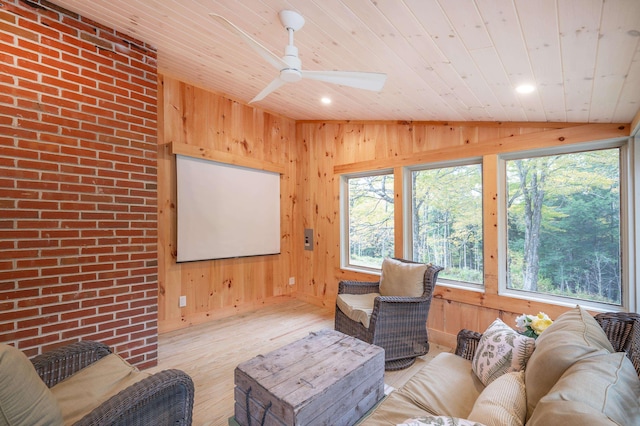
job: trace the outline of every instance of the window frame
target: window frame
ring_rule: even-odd
[[[482,168],[483,196],[483,218],[484,286],[462,285],[439,278],[437,284],[457,290],[482,293],[491,298],[495,296],[521,300],[525,302],[571,307],[579,303],[593,312],[618,311],[636,312],[640,307],[640,288],[636,288],[640,280],[640,250],[635,249],[636,242],[640,243],[640,212],[640,185],[635,184],[640,177],[640,133],[633,135],[602,140],[526,150],[517,150],[514,146],[506,152],[488,152],[475,157],[430,163],[423,160],[418,164],[402,165],[390,165],[376,170],[362,170],[340,174],[339,186],[340,224],[340,269],[380,276],[381,269],[362,267],[348,264],[348,229],[345,237],[345,222],[348,218],[348,191],[344,190],[349,178],[385,174],[394,174],[397,200],[402,200],[396,207],[394,227],[403,227],[396,230],[395,255],[403,257],[412,256],[407,234],[412,228],[407,219],[408,212],[407,205],[410,201],[407,188],[407,170],[479,162]],[[534,154],[545,155],[586,151],[605,148],[621,148],[620,168],[621,216],[621,306],[584,301],[556,296],[536,295],[518,290],[506,289],[506,195],[505,160]],[[487,239],[494,240],[489,248],[486,243]]]
[[[377,170],[362,172],[345,174],[340,176],[340,265],[341,269],[376,275],[381,275],[381,269],[351,264],[350,261],[350,246],[349,223],[349,179],[385,175],[391,175],[396,179],[393,168],[386,168]],[[397,225],[394,219],[394,229]],[[394,250],[398,249],[394,245]]]
[[[403,212],[403,228],[404,242],[403,251],[407,259],[413,259],[413,226],[412,203],[413,198],[412,181],[411,177],[413,172],[418,171],[448,168],[475,165],[479,165],[480,169],[482,190],[481,201],[482,209],[481,207],[483,242],[483,264],[482,283],[476,283],[454,280],[441,277],[438,278],[438,284],[469,290],[483,292],[485,287],[485,276],[484,271],[485,267],[484,238],[485,240],[484,217],[484,166],[482,157],[471,157],[467,158],[408,166],[403,168],[403,191],[404,195],[403,200],[404,205]]]
[[[635,273],[629,260],[636,257],[633,234],[634,224],[637,220],[638,214],[633,212],[633,207],[636,203],[633,187],[635,164],[640,164],[639,159],[634,158],[634,144],[628,138],[577,144],[499,154],[497,175],[498,183],[498,295],[536,302],[572,307],[578,304],[584,308],[600,312],[611,311],[625,311],[635,307],[635,288],[629,284],[637,281],[632,278]],[[507,205],[506,200],[507,192],[506,161],[544,156],[567,154],[614,148],[618,148],[620,153],[620,210],[621,284],[621,302],[620,306],[612,304],[592,301],[507,288]]]

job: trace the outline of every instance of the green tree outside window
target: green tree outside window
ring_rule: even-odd
[[[506,161],[507,189],[507,288],[621,305],[621,279],[620,178],[620,150],[616,148],[594,151],[512,160]]]

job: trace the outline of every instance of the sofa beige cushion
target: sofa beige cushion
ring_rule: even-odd
[[[429,416],[447,416],[459,418],[466,418],[470,412],[475,401],[484,388],[482,384],[472,371],[470,361],[450,353],[440,353],[424,367],[420,370],[401,388],[390,395],[362,422],[361,426],[387,425],[402,424],[405,420]]]
[[[579,306],[560,315],[538,338],[535,350],[528,362],[525,372],[525,379],[527,398],[527,419],[530,418],[536,406],[542,397],[547,394],[569,367],[581,359],[613,352],[611,344],[602,329],[597,322],[589,313]]]
[[[423,368],[408,382],[398,391],[407,395],[421,408],[431,414],[464,418],[470,413],[474,403],[485,387],[472,372],[470,361],[451,353],[442,353],[437,356]]]
[[[357,426],[370,426],[393,425],[402,424],[408,417],[415,418],[432,414],[415,405],[415,401],[407,395],[398,391],[394,391],[387,397],[381,403],[371,414],[360,422]]]
[[[579,360],[569,368],[547,394],[540,399],[527,425],[536,426],[555,424],[566,426],[610,424],[625,425],[640,425],[640,381],[631,362],[622,351],[618,353],[606,353]]]
[[[384,296],[394,296],[417,297],[422,296],[424,289],[424,275],[428,266],[421,263],[409,263],[390,258],[386,258],[382,261],[380,284],[380,294]]]
[[[506,425],[515,426],[523,426],[526,416],[526,397],[524,379],[524,371],[506,373],[499,377],[486,387],[481,393],[475,403],[467,419],[490,426],[502,426]]]
[[[371,315],[372,315],[375,299],[377,297],[381,295],[378,293],[368,293],[366,294],[339,294],[336,301],[337,307],[348,317],[352,320],[361,323],[365,328],[369,328]]]
[[[481,338],[472,360],[472,367],[474,372],[486,387],[487,386],[502,375],[508,372],[522,371],[527,363],[535,348],[535,339],[520,334],[498,318],[486,329]]]
[[[65,424],[73,424],[79,420],[109,398],[133,384],[149,376],[149,374],[140,371],[115,354],[110,354],[78,372],[52,387],[51,391],[61,407]]]
[[[64,424],[60,408],[57,403],[55,398],[37,373],[33,365],[23,353],[15,347],[5,344],[0,344],[0,425],[4,426],[9,425],[55,426]]]

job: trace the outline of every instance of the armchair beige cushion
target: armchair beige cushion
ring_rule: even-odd
[[[53,395],[39,376],[28,358],[18,349],[10,345],[0,344],[0,426],[15,425],[54,426],[63,425],[61,410]]]
[[[61,408],[65,424],[73,424],[92,411],[105,400],[143,379],[150,375],[147,373],[141,372],[135,367],[131,365],[116,354],[110,354],[76,373],[65,380],[52,387],[51,391]]]
[[[373,310],[376,296],[377,297],[381,295],[378,293],[368,293],[364,294],[339,294],[336,301],[338,309],[339,309],[352,320],[355,321],[360,322],[364,327],[369,328],[370,320]]]
[[[386,296],[421,297],[424,291],[424,275],[429,265],[421,263],[412,263],[404,262],[394,259],[386,258],[382,261],[380,284],[380,295]]]

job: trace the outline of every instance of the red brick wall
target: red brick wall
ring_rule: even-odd
[[[157,365],[157,70],[155,48],[62,9],[46,1],[0,0],[0,342],[13,344],[31,356],[65,343],[88,339],[102,341],[140,368]]]

